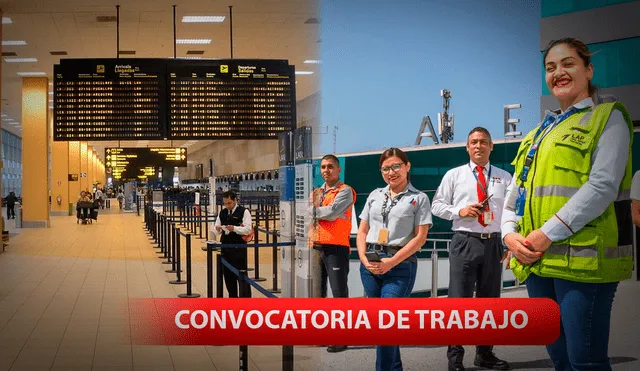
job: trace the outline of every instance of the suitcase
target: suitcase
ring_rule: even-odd
[[[91,219],[92,219],[97,221],[98,215],[98,210],[95,209],[91,211],[91,217],[90,215]]]

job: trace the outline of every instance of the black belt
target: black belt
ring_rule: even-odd
[[[501,234],[500,232],[488,233],[480,233],[472,232],[460,231],[456,231],[456,233],[464,234],[465,235],[483,240],[495,239],[499,239],[501,238]]]
[[[382,252],[382,251],[388,254],[393,255],[399,251],[402,247],[403,246],[390,246],[378,244],[366,243],[367,248],[372,249],[375,251]]]
[[[399,250],[403,248],[403,246],[390,246],[378,244],[366,243],[366,247],[369,249],[373,249],[374,251],[387,253],[390,257],[394,256]],[[407,258],[406,259],[405,261],[417,262],[417,258],[415,254]]]

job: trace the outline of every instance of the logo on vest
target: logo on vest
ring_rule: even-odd
[[[563,135],[562,140],[562,141],[566,141],[568,138],[571,143],[581,146],[585,144],[586,143],[584,135],[577,134],[573,133],[575,134],[567,134]]]

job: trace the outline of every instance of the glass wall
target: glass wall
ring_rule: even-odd
[[[16,196],[21,196],[22,190],[22,139],[19,137],[5,130],[2,130],[2,160],[3,164],[2,175],[2,198],[6,197],[11,192],[15,192]]]

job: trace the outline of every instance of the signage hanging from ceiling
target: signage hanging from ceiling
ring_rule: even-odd
[[[162,167],[187,167],[187,148],[165,147],[163,148],[105,148],[106,171],[116,180],[134,180],[145,181],[151,178],[157,177],[162,171]]]
[[[296,125],[295,71],[287,60],[187,60],[165,59],[63,59],[54,68],[54,141],[154,140],[277,139],[278,133],[293,130]]]

